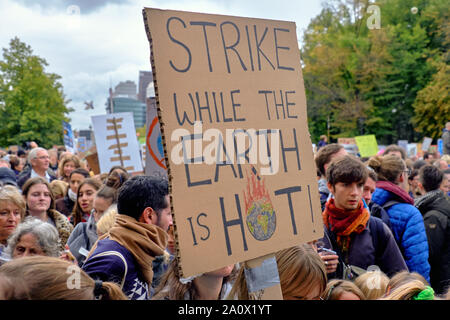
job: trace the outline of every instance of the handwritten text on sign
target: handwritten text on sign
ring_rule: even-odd
[[[288,22],[150,9],[144,9],[144,18],[152,51],[152,63],[164,149],[171,187],[171,200],[183,277],[217,269],[230,264],[248,260],[308,241],[322,237],[323,233],[316,175],[306,116],[306,105],[295,24]]]

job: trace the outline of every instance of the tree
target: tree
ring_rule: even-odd
[[[385,144],[395,143],[399,138],[417,142],[426,133],[443,128],[444,118],[433,127],[431,123],[433,117],[427,117],[431,104],[435,104],[434,114],[448,114],[448,86],[446,82],[448,78],[448,54],[449,40],[448,42],[449,19],[448,0],[380,0],[376,2],[381,12],[381,29],[369,29],[367,24],[370,14],[366,11],[370,3],[365,0],[334,0],[324,3],[322,12],[312,20],[304,34],[301,56],[307,101],[309,126],[313,141],[327,130],[332,138],[365,134],[375,134],[380,143]],[[416,13],[410,9],[415,6],[419,9]]]
[[[49,65],[44,59],[33,54],[31,47],[20,41],[16,36],[10,42],[10,48],[3,48],[3,60],[0,60],[0,146],[20,145],[27,141],[35,141],[44,148],[49,148],[55,144],[62,144],[63,138],[62,121],[70,121],[66,116],[72,109],[66,107],[62,86],[58,81],[61,77],[57,74],[45,72],[45,67]]]

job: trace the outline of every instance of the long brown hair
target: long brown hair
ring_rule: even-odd
[[[102,185],[102,183],[98,180],[94,178],[86,178],[86,179],[82,181],[78,187],[77,194],[77,199],[74,206],[71,216],[71,219],[73,219],[73,226],[75,227],[78,223],[82,222],[83,213],[81,208],[79,204],[79,194],[81,189],[85,184],[89,184],[91,186],[97,191],[99,190]]]
[[[57,173],[58,171],[58,178],[59,178],[67,182],[69,182],[70,177],[68,176],[64,176],[64,165],[69,162],[73,162],[75,166],[75,170],[76,169],[81,167],[80,159],[75,155],[67,154],[69,155],[66,155],[61,159],[59,163]]]
[[[32,256],[11,260],[0,267],[0,277],[7,286],[4,295],[7,300],[94,300],[96,297],[93,290],[97,287],[97,291],[102,294],[97,296],[102,300],[128,300],[118,285],[112,282],[96,282],[81,269],[77,266],[69,262],[59,258],[43,256]]]
[[[51,201],[50,206],[48,210],[53,209],[54,211],[55,207],[55,197],[54,195],[51,187],[47,180],[41,177],[33,177],[35,178],[31,178],[26,181],[22,188],[22,194],[25,198],[26,199],[30,190],[31,187],[35,185],[42,184],[46,185],[50,196],[51,197]],[[27,212],[28,210],[28,203],[27,205]]]
[[[367,163],[370,167],[374,169],[378,176],[378,180],[384,181],[388,181],[393,183],[397,183],[398,178],[406,168],[405,162],[400,158],[394,155],[388,155],[383,157],[375,156],[370,158]]]

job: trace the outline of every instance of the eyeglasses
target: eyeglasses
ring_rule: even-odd
[[[49,159],[49,156],[39,156],[41,157],[36,157],[36,159],[43,160]]]
[[[408,176],[411,175],[411,169],[407,168],[409,169],[402,171],[406,173],[407,173]]]

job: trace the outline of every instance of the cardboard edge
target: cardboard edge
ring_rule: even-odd
[[[144,24],[146,32],[150,47],[150,60],[152,71],[155,94],[155,99],[158,118],[159,122],[166,166],[167,168],[167,174],[169,190],[170,205],[172,216],[173,224],[173,228],[175,247],[175,259],[177,259],[178,269],[179,274],[180,278],[184,277],[182,268],[182,264],[179,247],[178,233],[177,231],[176,218],[173,205],[172,190],[172,178],[170,165],[167,148],[164,124],[162,120],[160,103],[159,98],[157,78],[157,71],[156,69],[153,51],[153,40],[151,35],[151,31],[149,25],[149,19],[148,14],[150,10],[154,10],[151,8],[145,8],[142,10],[143,14]]]

